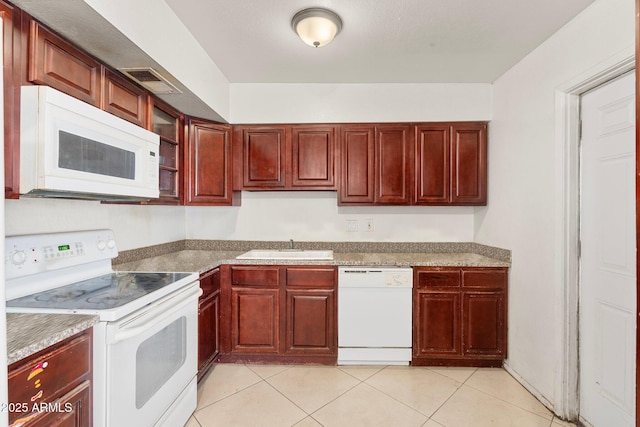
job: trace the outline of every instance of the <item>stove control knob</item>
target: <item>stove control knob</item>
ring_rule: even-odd
[[[98,240],[97,244],[97,248],[101,251],[105,249],[107,245],[104,240]]]
[[[23,264],[26,260],[27,257],[24,251],[20,250],[16,250],[18,251],[13,252],[11,256],[11,262],[15,265],[19,265]]]
[[[109,239],[107,243],[107,247],[110,249],[114,249],[116,245],[116,244],[115,240],[111,239]]]

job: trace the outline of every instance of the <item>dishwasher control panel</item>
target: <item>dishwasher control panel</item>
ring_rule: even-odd
[[[369,267],[339,267],[338,272],[338,287],[385,287],[412,288],[413,284],[413,272],[412,268],[400,267],[378,267],[373,266]]]

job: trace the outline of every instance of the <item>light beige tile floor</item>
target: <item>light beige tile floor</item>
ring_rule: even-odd
[[[504,426],[525,427],[565,427],[574,425],[559,420],[503,369],[479,368],[446,368],[379,366],[330,367],[316,366],[277,366],[226,364],[218,364],[198,385],[198,407],[185,427],[361,427],[391,426],[408,427],[500,427]]]

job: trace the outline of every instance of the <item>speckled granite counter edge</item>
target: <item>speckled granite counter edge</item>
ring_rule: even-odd
[[[9,365],[25,358],[93,326],[98,323],[100,317],[91,315],[58,314],[10,313],[7,316],[7,360]]]
[[[331,249],[336,253],[474,253],[509,263],[511,262],[511,251],[506,249],[484,245],[473,242],[295,242],[295,247],[299,249]],[[114,265],[136,261],[185,250],[227,251],[242,252],[254,249],[284,249],[289,247],[290,241],[267,241],[193,240],[184,240],[130,250],[120,252],[118,257],[113,260]]]

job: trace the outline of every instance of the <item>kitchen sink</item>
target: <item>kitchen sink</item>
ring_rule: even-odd
[[[236,257],[236,259],[255,260],[265,259],[268,260],[333,260],[333,250],[308,250],[286,249],[276,250],[278,249],[257,249],[255,250],[251,250]]]

